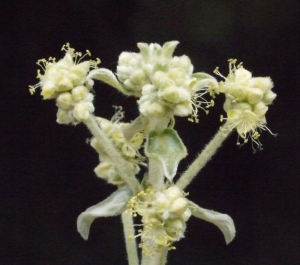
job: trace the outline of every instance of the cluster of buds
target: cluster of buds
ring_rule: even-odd
[[[128,169],[135,175],[140,171],[139,163],[142,163],[143,158],[138,151],[143,143],[144,137],[142,133],[135,133],[131,139],[127,141],[124,136],[121,128],[126,124],[124,123],[119,123],[119,119],[124,115],[120,109],[114,116],[111,121],[98,117],[96,118],[97,122],[106,134],[112,141],[117,150],[121,153],[127,164]],[[100,163],[94,170],[97,176],[107,181],[108,183],[119,186],[123,186],[124,182],[121,178],[115,166],[115,164],[103,150],[96,138],[91,138],[91,146],[98,152],[99,156]]]
[[[144,192],[143,190],[129,200],[128,205],[129,209],[126,211],[131,213],[135,216],[140,215],[142,218],[142,222],[143,228],[138,230],[139,234],[136,236],[141,238],[140,248],[142,248],[143,255],[152,256],[155,252],[159,252],[163,247],[167,247],[169,249],[175,249],[175,247],[171,245],[183,237],[186,227],[186,223],[191,215],[191,211],[188,207],[188,201],[185,197],[186,194],[176,186],[174,185],[162,191],[157,191],[151,188],[147,188]]]
[[[236,129],[239,135],[246,143],[249,138],[260,148],[261,144],[258,139],[260,135],[258,129],[270,131],[266,126],[266,120],[265,116],[268,109],[267,105],[270,105],[276,97],[276,94],[271,90],[273,87],[273,81],[268,77],[252,77],[251,72],[243,68],[242,64],[236,65],[236,59],[229,59],[229,75],[226,77],[222,76],[216,67],[215,73],[225,79],[225,81],[220,82],[217,91],[225,94],[226,98],[224,105],[224,109],[227,114],[227,119],[229,123],[229,129],[237,128]],[[221,121],[223,120],[223,116],[221,116]]]
[[[100,62],[99,58],[95,61],[90,60],[81,62],[86,55],[91,55],[87,49],[86,54],[82,55],[80,52],[76,52],[68,43],[62,47],[62,50],[66,52],[64,58],[56,62],[55,58],[51,57],[48,60],[44,59],[38,60],[37,64],[42,68],[44,72],[42,75],[39,69],[37,78],[41,81],[34,86],[30,86],[30,92],[33,94],[36,88],[41,87],[41,94],[44,99],[56,99],[56,104],[58,108],[57,117],[57,122],[63,124],[76,124],[88,118],[90,114],[94,112],[94,107],[92,102],[94,97],[90,91],[93,85],[93,80],[87,78],[90,69],[96,68]]]
[[[122,52],[119,58],[117,73],[118,78],[122,83],[127,94],[139,97],[138,103],[141,114],[147,117],[153,117],[158,118],[175,115],[180,116],[187,116],[191,115],[197,122],[197,107],[205,108],[213,105],[213,102],[207,102],[202,96],[207,93],[210,86],[215,86],[217,83],[213,77],[206,75],[206,82],[200,82],[193,74],[193,66],[188,56],[172,56],[175,49],[179,42],[175,41],[165,43],[163,46],[156,44],[137,43],[141,53]]]

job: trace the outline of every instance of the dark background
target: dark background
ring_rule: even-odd
[[[36,83],[36,59],[52,57],[62,58],[61,46],[67,42],[78,51],[90,50],[93,57],[101,57],[101,66],[115,71],[119,53],[123,51],[137,51],[136,42],[157,42],[162,44],[166,41],[179,40],[180,44],[174,54],[190,56],[196,71],[212,72],[217,65],[223,74],[228,74],[227,58],[235,58],[244,62],[245,68],[251,70],[254,76],[271,76],[275,84],[274,91],[279,95],[267,114],[268,126],[278,137],[265,133],[261,137],[264,147],[264,151],[253,154],[250,143],[240,150],[235,144],[237,134],[232,134],[217,154],[188,189],[191,199],[203,207],[229,214],[234,219],[237,232],[235,240],[227,247],[222,235],[215,226],[193,218],[189,221],[185,239],[176,244],[177,249],[169,254],[169,265],[259,265],[300,264],[299,137],[299,40],[298,1],[207,1],[194,0],[178,1],[138,0],[116,1],[103,0],[75,1],[0,1],[0,73],[1,77],[0,104],[1,129],[0,146],[1,153],[0,176],[0,264],[55,265],[126,264],[120,217],[97,220],[92,226],[90,238],[86,243],[76,231],[76,218],[86,208],[101,201],[115,189],[94,176],[93,169],[98,163],[97,154],[85,143],[90,133],[84,126],[63,126],[56,123],[56,108],[53,101],[43,101],[38,93],[31,97],[27,87]],[[182,172],[218,129],[223,99],[216,100],[219,105],[207,116],[201,112],[200,124],[192,124],[185,118],[177,118],[176,127],[189,151],[189,156],[181,164],[178,171]],[[126,121],[133,119],[138,114],[135,99],[127,99],[106,85],[96,83],[95,114],[109,118],[115,113],[111,105],[122,105],[126,111]]]

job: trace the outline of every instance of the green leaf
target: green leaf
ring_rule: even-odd
[[[218,86],[218,83],[216,79],[212,76],[203,72],[197,72],[199,73],[194,73],[192,76],[197,79],[195,80],[189,85],[192,86],[191,91],[193,93],[194,93],[206,87],[214,86]]]
[[[178,165],[181,159],[183,159],[187,154],[186,148],[178,135],[176,131],[170,128],[166,128],[163,132],[159,133],[152,131],[148,136],[145,153],[148,157],[160,160],[162,162],[165,176],[171,181],[174,177],[176,173]]]
[[[132,194],[131,190],[126,186],[121,188],[113,193],[108,198],[101,202],[97,204],[86,209],[86,211],[82,213],[78,216],[77,223],[77,230],[86,241],[89,235],[91,225],[94,220],[99,217],[109,217],[119,215],[126,209],[127,202],[131,198]]]
[[[167,58],[171,58],[173,53],[176,48],[176,46],[180,43],[177,41],[172,41],[164,43],[162,48],[164,56]]]
[[[139,115],[136,119],[129,124],[123,125],[121,125],[121,129],[123,133],[124,137],[127,141],[130,141],[134,135],[142,130],[143,130],[144,125],[140,116]]]
[[[215,79],[214,77],[206,73],[202,72],[196,72],[198,73],[194,73],[193,72],[192,77],[194,77],[198,80],[210,78],[208,79]]]
[[[192,215],[196,217],[211,223],[215,225],[220,229],[224,236],[226,243],[227,244],[228,244],[234,239],[236,232],[233,220],[232,219],[229,215],[220,213],[215,211],[202,208],[190,201],[189,202],[190,208],[192,212]]]
[[[101,68],[97,69],[91,70],[87,77],[87,79],[93,79],[101,81],[117,89],[122,92],[123,90],[121,83],[118,80],[114,74],[109,70],[104,68]]]

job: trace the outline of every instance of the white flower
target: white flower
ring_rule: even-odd
[[[76,52],[68,43],[62,47],[62,50],[66,52],[64,58],[56,62],[55,58],[51,57],[47,60],[43,59],[38,60],[37,64],[41,67],[44,72],[42,75],[39,69],[37,78],[41,81],[36,85],[31,87],[31,92],[34,92],[36,88],[41,87],[41,93],[44,99],[56,98],[59,92],[69,91],[78,86],[84,85],[86,81],[86,77],[91,68],[96,68],[100,61],[98,58],[95,62],[91,60],[82,62],[82,59],[87,55],[91,55],[89,51],[87,50],[86,54],[82,55],[80,52]]]
[[[115,115],[113,116],[111,121],[98,117],[96,119],[99,125],[109,138],[125,160],[128,168],[133,174],[137,174],[140,170],[139,164],[145,164],[142,162],[144,159],[138,151],[142,145],[144,140],[143,134],[138,132],[133,135],[130,140],[126,140],[121,129],[127,123],[119,123],[120,119],[123,118],[123,112],[121,107],[118,107]],[[99,153],[99,157],[100,163],[94,170],[97,176],[105,180],[109,183],[115,185],[124,185],[124,182],[119,175],[114,163],[109,157],[101,148],[96,138],[92,138],[91,142],[91,146]]]
[[[141,114],[147,117],[156,118],[175,115],[180,116],[186,116],[191,115],[193,121],[198,121],[197,108],[206,108],[212,106],[212,102],[207,102],[203,97],[208,91],[210,87],[217,85],[216,81],[213,77],[206,74],[203,81],[203,76],[199,77],[197,74],[193,74],[193,66],[188,56],[173,56],[174,51],[179,42],[175,41],[165,43],[163,46],[156,44],[137,43],[141,53],[124,52],[120,54],[117,70],[117,75],[119,79],[123,84],[126,93],[139,97],[138,103]]]
[[[224,105],[224,109],[227,114],[227,119],[229,123],[228,129],[232,130],[232,129],[236,128],[239,135],[244,141],[244,143],[248,141],[249,137],[257,146],[259,150],[262,148],[259,138],[261,130],[266,130],[273,134],[266,126],[266,119],[265,115],[268,109],[267,105],[270,105],[276,97],[275,93],[271,91],[273,84],[272,80],[268,77],[252,77],[251,72],[242,67],[242,63],[236,66],[236,59],[229,59],[229,75],[225,78],[216,68],[215,73],[224,78],[217,88],[218,92],[225,94],[226,99]],[[221,120],[226,119],[221,116]]]
[[[128,211],[132,213],[134,217],[138,215],[142,216],[142,222],[143,228],[139,230],[137,236],[141,238],[141,246],[143,254],[150,256],[156,251],[160,251],[164,247],[174,250],[173,243],[183,238],[186,227],[186,223],[192,214],[197,217],[213,223],[219,227],[224,234],[227,243],[231,242],[235,234],[235,228],[232,220],[228,215],[222,214],[201,208],[185,198],[187,194],[186,194],[176,186],[174,185],[161,191],[155,191],[154,189],[150,188],[140,192],[131,198],[128,203],[129,207]]]
[[[93,95],[89,92],[93,85],[93,80],[86,77],[91,69],[96,68],[100,61],[98,58],[95,62],[91,60],[87,61],[81,61],[87,55],[91,55],[88,50],[83,56],[80,52],[76,52],[68,43],[61,48],[66,52],[66,53],[63,59],[56,62],[55,58],[51,57],[48,60],[44,59],[38,60],[37,64],[42,68],[44,72],[42,75],[39,69],[37,78],[39,78],[40,82],[34,86],[30,86],[30,92],[33,94],[36,88],[41,87],[41,94],[44,99],[56,99],[56,104],[58,108],[57,117],[57,123],[67,124],[71,123],[76,124],[89,118],[90,114],[94,112],[93,99]]]

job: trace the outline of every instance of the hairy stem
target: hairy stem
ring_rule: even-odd
[[[228,128],[228,124],[226,122],[222,129],[221,127],[219,130],[212,139],[205,147],[203,150],[197,157],[189,167],[183,174],[177,182],[176,184],[179,188],[184,189],[187,187],[194,178],[201,170],[212,157],[216,152],[230,133],[227,128]]]
[[[155,158],[149,158],[149,164],[148,179],[151,184],[155,190],[159,190],[163,188],[164,184],[164,172],[162,162]]]
[[[168,248],[166,247],[164,247],[160,252],[156,252],[154,256],[147,256],[143,255],[142,257],[142,261],[141,265],[165,265],[167,261]]]
[[[95,118],[92,114],[88,119],[84,121],[85,125],[88,127],[92,134],[97,140],[103,149],[104,151],[109,157],[114,164],[117,169],[119,174],[123,181],[127,182],[126,183],[134,193],[136,193],[141,190],[141,188],[140,184],[136,178],[129,170],[125,160],[124,160],[120,154],[116,149],[110,140],[107,136],[99,126],[95,119]]]
[[[121,215],[123,226],[125,241],[128,259],[128,264],[131,265],[139,265],[139,261],[138,257],[136,241],[134,237],[135,235],[133,219],[131,214],[123,212]]]

